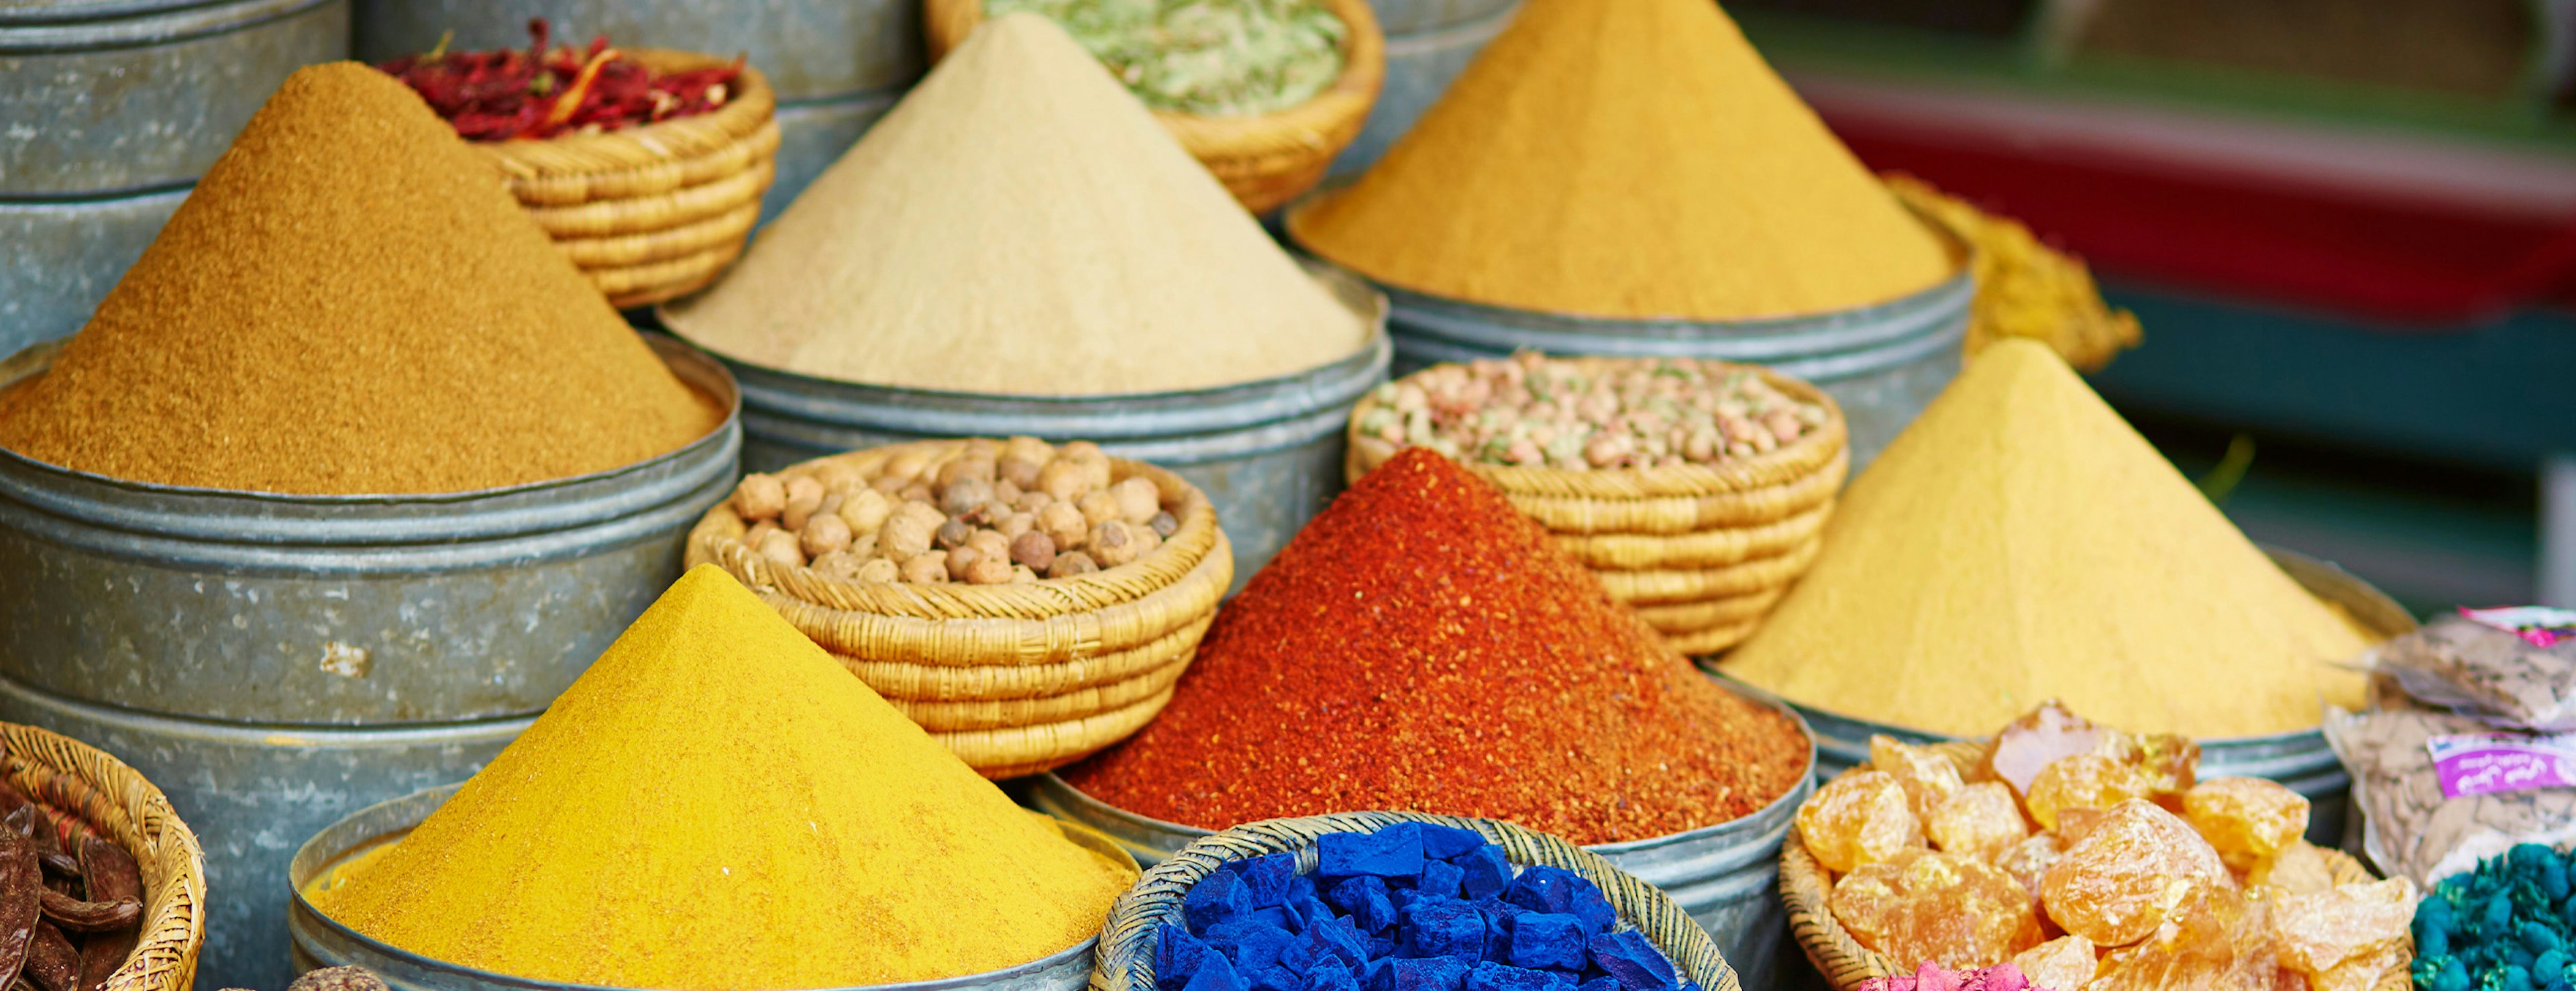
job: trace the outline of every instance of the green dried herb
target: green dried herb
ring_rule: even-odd
[[[1058,22],[1150,108],[1208,116],[1252,115],[1276,111],[1306,102],[1329,86],[1343,68],[1341,45],[1347,27],[1319,0],[985,0],[988,17],[1031,11]]]

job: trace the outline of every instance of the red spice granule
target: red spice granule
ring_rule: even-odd
[[[1608,598],[1600,583],[1490,485],[1433,452],[1416,447],[1369,474],[1303,529],[1217,618],[1167,709],[1136,737],[1066,772],[1069,782],[1095,798],[1144,816],[1212,829],[1268,818],[1359,810],[1407,810],[1505,819],[1589,845],[1651,838],[1722,823],[1758,811],[1809,773],[1807,744],[1789,717],[1720,688]]]

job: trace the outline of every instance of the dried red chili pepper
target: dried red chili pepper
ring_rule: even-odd
[[[659,74],[610,47],[606,36],[595,37],[585,49],[550,45],[551,26],[542,18],[530,20],[531,45],[527,50],[503,49],[484,52],[447,52],[444,41],[430,52],[383,62],[378,68],[401,79],[462,136],[473,141],[547,138],[566,133],[595,133],[710,112],[725,105],[746,63],[741,55],[728,65]]]
[[[1366,809],[1410,810],[1509,819],[1587,844],[1669,835],[1742,817],[1787,792],[1807,770],[1807,744],[1788,716],[1720,689],[1609,598],[1598,581],[1491,485],[1426,449],[1414,449],[1369,474],[1307,525],[1218,616],[1164,712],[1136,737],[1068,773],[1071,783],[1113,806],[1207,829],[1267,818]]]

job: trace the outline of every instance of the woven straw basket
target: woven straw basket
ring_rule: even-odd
[[[0,775],[30,799],[58,813],[72,841],[93,833],[109,838],[135,856],[143,878],[145,911],[136,949],[104,984],[109,991],[184,991],[191,987],[206,928],[206,892],[202,853],[197,838],[177,816],[162,792],[135,770],[103,752],[65,736],[22,725],[0,724]]]
[[[1829,907],[1830,873],[1808,853],[1794,824],[1783,846],[1780,886],[1792,933],[1812,964],[1837,991],[1852,991],[1873,977],[1913,975],[1914,967],[1867,949],[1832,915]],[[2336,884],[2372,881],[2372,876],[2357,860],[2339,851],[2324,850]],[[1934,745],[1929,748],[1959,765],[1963,771],[1977,764],[1984,741],[1962,741]],[[2406,968],[2398,968],[2372,991],[2412,991],[2413,983]],[[1842,773],[1851,774],[1872,769],[1866,761]]]
[[[769,562],[740,541],[748,527],[727,503],[712,508],[690,535],[687,559],[723,566],[870,686],[981,773],[997,779],[1034,773],[1070,763],[1133,734],[1160,712],[1192,658],[1233,575],[1231,549],[1204,494],[1167,470],[1113,458],[1113,480],[1144,477],[1181,503],[1178,529],[1154,551],[1128,564],[1080,576],[1013,585],[918,584],[863,582]],[[791,476],[827,461],[841,461],[866,476],[899,451],[928,448],[936,453],[931,469],[965,451],[964,441],[929,441],[843,454],[789,468]]]
[[[1811,385],[1756,366],[1723,365],[1755,372],[1785,395],[1825,407],[1824,427],[1772,452],[1722,465],[1599,471],[1469,464],[1465,467],[1501,488],[1517,507],[1556,535],[1561,546],[1593,571],[1613,598],[1627,604],[1678,650],[1694,656],[1722,651],[1750,635],[1788,588],[1812,564],[1849,464],[1844,416],[1831,397]],[[1402,446],[1361,432],[1360,425],[1379,400],[1372,396],[1362,399],[1349,418],[1346,475],[1353,482],[1401,452]],[[1638,359],[1568,358],[1591,374],[1634,363]]]
[[[1342,45],[1344,68],[1332,84],[1307,102],[1267,114],[1236,116],[1206,116],[1164,111],[1154,113],[1187,151],[1209,169],[1248,211],[1258,214],[1274,210],[1319,184],[1333,159],[1358,136],[1385,80],[1385,46],[1383,34],[1366,0],[1323,0],[1347,28]],[[983,0],[925,0],[925,32],[934,61],[958,46],[985,20]]]
[[[774,119],[776,96],[762,75],[746,66],[726,104],[713,112],[604,133],[476,144],[503,172],[510,190],[564,252],[619,309],[632,308],[675,298],[707,285],[742,252],[773,178],[780,135]],[[625,56],[659,71],[686,71],[730,62],[710,55],[650,49],[624,50]]]
[[[1316,837],[1326,833],[1370,832],[1402,822],[1430,823],[1472,829],[1500,847],[1514,865],[1548,865],[1571,871],[1598,885],[1622,922],[1633,926],[1674,961],[1680,973],[1707,991],[1741,991],[1736,975],[1706,931],[1667,894],[1565,840],[1505,822],[1413,813],[1367,811],[1259,821],[1201,837],[1145,873],[1138,883],[1115,902],[1101,935],[1090,991],[1151,991],[1155,988],[1154,953],[1160,923],[1180,920],[1189,888],[1227,862],[1287,851],[1297,855],[1300,872],[1312,872],[1317,865]]]

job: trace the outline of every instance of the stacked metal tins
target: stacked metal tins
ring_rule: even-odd
[[[764,199],[763,222],[776,214],[883,115],[926,70],[918,0],[781,0],[752,4],[726,0],[357,0],[355,38],[357,56],[372,62],[430,49],[448,36],[450,49],[480,50],[526,46],[529,18],[550,19],[557,37],[578,44],[603,33],[619,46],[653,47],[720,54],[741,53],[765,75],[780,99],[775,117],[782,133],[775,181]]]
[[[74,333],[159,231],[197,177],[228,147],[236,132],[295,68],[346,55],[348,0],[12,0],[0,4],[0,356]]]
[[[1518,0],[1370,0],[1386,38],[1386,80],[1362,134],[1335,159],[1329,174],[1332,178],[1354,177],[1368,168],[1438,99],[1478,52],[1508,24]]]

